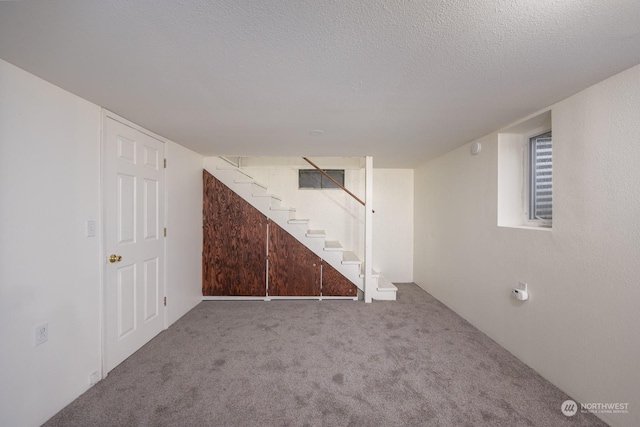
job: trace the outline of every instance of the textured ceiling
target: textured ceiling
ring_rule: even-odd
[[[0,58],[205,155],[216,154],[241,155],[375,156],[376,167],[411,167],[486,134],[640,62],[640,0],[489,0],[445,1],[229,0],[48,1],[0,2]]]

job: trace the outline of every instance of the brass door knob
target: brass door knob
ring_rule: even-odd
[[[111,254],[108,259],[110,263],[120,262],[122,258],[123,257],[118,255],[112,254]]]

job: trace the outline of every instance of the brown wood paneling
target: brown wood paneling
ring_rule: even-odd
[[[271,220],[269,226],[269,279],[268,290],[269,296],[320,296],[320,273],[321,259],[305,246]]]
[[[267,218],[256,209],[206,171],[203,171],[203,296],[266,296],[266,258]]]
[[[357,287],[349,280],[329,264],[323,261],[322,266],[322,296],[349,296],[353,297],[357,296]]]

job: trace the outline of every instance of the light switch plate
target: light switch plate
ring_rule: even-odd
[[[86,233],[87,237],[95,237],[96,235],[96,221],[94,220],[88,220],[86,226]]]

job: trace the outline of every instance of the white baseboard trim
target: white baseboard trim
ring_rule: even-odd
[[[325,300],[350,300],[357,301],[359,297],[343,296],[267,296],[263,297],[243,296],[203,296],[201,301],[260,301],[283,300],[316,300],[320,301]]]

